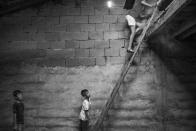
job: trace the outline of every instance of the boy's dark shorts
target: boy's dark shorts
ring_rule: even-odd
[[[89,121],[87,119],[86,121],[80,120],[80,131],[88,131],[89,123]]]

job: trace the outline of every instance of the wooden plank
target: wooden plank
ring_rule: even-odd
[[[107,101],[107,102],[103,108],[102,111],[95,124],[91,129],[91,131],[99,131],[101,126],[104,123],[102,123],[109,110],[110,109],[114,99],[118,92],[121,86],[122,82],[124,79],[128,71],[130,66],[131,66],[138,51],[142,43],[147,31],[149,28],[153,19],[156,15],[157,11],[158,8],[155,8],[153,13],[151,17],[148,21],[147,24],[143,30],[141,35],[140,36],[138,40],[138,44],[129,62],[123,67],[120,77],[117,82],[108,100]]]
[[[4,9],[0,10],[0,16],[10,13],[14,11],[24,9],[29,7],[43,2],[47,1],[49,0],[27,0],[29,1],[19,3],[9,7],[6,9]]]
[[[155,25],[151,28],[150,28],[147,34],[147,36],[149,36],[155,33],[165,26],[169,21],[175,17],[175,15],[189,3],[193,0],[173,0],[171,4],[169,5],[165,11],[161,16],[161,17],[154,21],[153,25]]]

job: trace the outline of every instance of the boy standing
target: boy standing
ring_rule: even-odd
[[[80,131],[88,131],[89,121],[89,115],[88,113],[90,105],[90,95],[88,90],[87,89],[83,89],[81,92],[81,94],[83,98],[82,107],[81,109],[79,119],[80,117]]]
[[[15,100],[15,101],[13,105],[13,115],[14,113],[13,120],[14,131],[23,131],[24,129],[23,130],[24,126],[24,105],[22,101],[23,99],[22,91],[18,90],[16,90],[13,92],[13,96]]]

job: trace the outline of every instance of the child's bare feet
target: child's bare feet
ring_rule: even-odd
[[[133,53],[135,51],[133,49],[129,48],[127,50],[128,53]]]

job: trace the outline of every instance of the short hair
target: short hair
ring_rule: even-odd
[[[81,89],[81,94],[83,97],[87,95],[85,94],[89,91],[87,89],[83,89],[82,91]]]
[[[13,90],[13,96],[16,97],[17,97],[17,95],[22,93],[23,92],[19,90],[15,90],[14,92]]]

